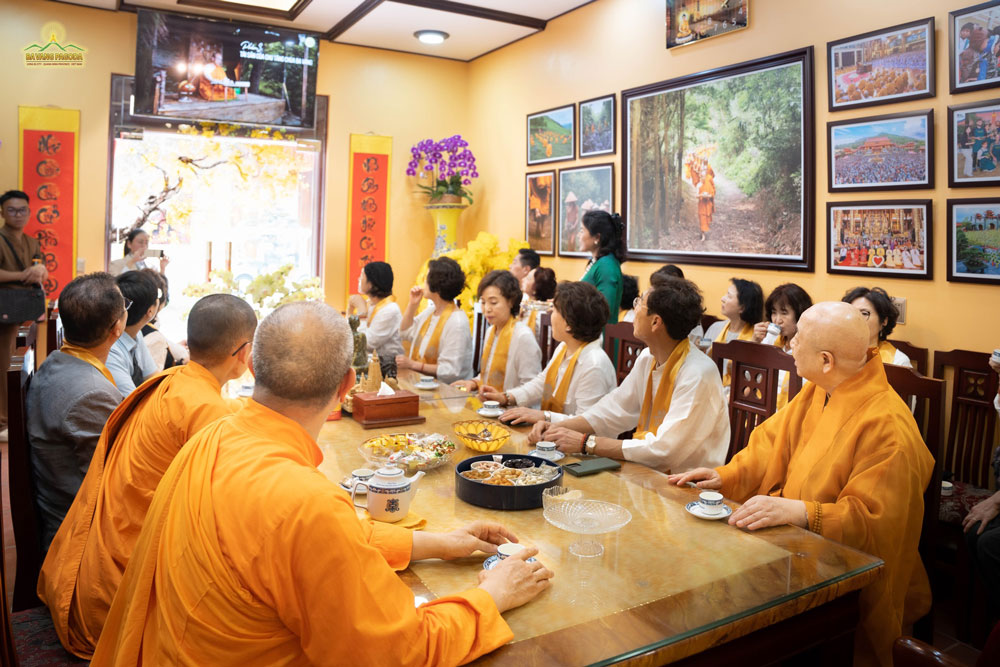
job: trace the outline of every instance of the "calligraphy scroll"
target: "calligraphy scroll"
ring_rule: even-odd
[[[44,265],[49,274],[44,286],[48,299],[57,299],[62,288],[73,278],[76,260],[77,205],[79,128],[79,111],[45,108],[19,107],[19,188],[30,196],[31,218],[23,231],[39,240]]]
[[[387,212],[390,162],[392,141],[391,137],[352,134],[350,138],[350,167],[348,202],[348,257],[347,294],[356,293],[358,278],[364,265],[373,261],[385,261],[387,249]]]

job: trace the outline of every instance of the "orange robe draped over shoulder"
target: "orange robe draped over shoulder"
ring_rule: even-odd
[[[808,382],[792,401],[753,431],[747,447],[719,470],[723,495],[743,503],[754,495],[773,495],[806,501],[810,527],[817,519],[817,501],[821,535],[878,557],[885,561],[885,573],[861,592],[860,626],[856,638],[855,665],[892,665],[891,648],[903,625],[920,617],[930,608],[929,582],[917,551],[923,516],[923,494],[931,477],[934,463],[908,407],[888,384],[880,357],[871,353],[863,370],[837,387],[826,402],[825,390]]]
[[[45,558],[39,577],[37,594],[49,607],[61,643],[76,656],[89,658],[93,653],[120,580],[133,551],[155,489],[174,457],[191,436],[208,424],[233,412],[236,406],[220,397],[221,387],[215,376],[200,364],[194,362],[168,370],[149,379],[119,405],[108,420],[83,483]]]
[[[179,453],[155,493],[145,524],[95,652],[94,665],[231,665],[241,667],[296,665],[455,665],[467,662],[508,642],[513,636],[488,593],[477,588],[414,607],[414,595],[394,571],[407,567],[412,548],[412,533],[398,526],[359,520],[348,495],[316,469],[323,457],[315,441],[299,424],[252,400],[246,407],[200,431]]]
[[[714,185],[714,177],[710,174],[705,174],[701,182],[697,184],[698,202],[698,212],[701,232],[709,232],[714,212],[714,198],[716,193],[716,189]]]

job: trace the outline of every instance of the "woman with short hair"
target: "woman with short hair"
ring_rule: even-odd
[[[787,353],[791,353],[790,342],[797,332],[797,322],[803,312],[812,306],[811,296],[802,288],[795,283],[786,283],[774,288],[765,302],[765,320],[754,326],[753,341],[765,344],[773,344]],[[788,403],[788,392],[789,372],[781,370],[778,375],[777,410]],[[769,324],[775,324],[781,331],[777,334],[773,334],[768,331]]]
[[[365,322],[358,330],[365,332],[368,351],[377,353],[384,376],[395,376],[395,357],[404,353],[401,340],[400,327],[402,312],[392,293],[394,282],[394,276],[391,265],[385,262],[375,261],[367,264],[363,267],[358,279],[357,291],[366,298],[367,315]]]
[[[751,341],[753,339],[754,325],[763,320],[763,293],[759,283],[733,277],[730,286],[721,299],[721,312],[724,318],[712,324],[705,335],[714,342],[725,343],[735,340]],[[731,382],[729,361],[724,364],[723,383],[727,396]]]
[[[899,316],[898,310],[885,290],[878,287],[868,288],[859,286],[847,292],[841,300],[856,307],[869,326],[869,348],[876,348],[884,363],[913,368],[908,356],[894,347],[886,338],[893,331]]]

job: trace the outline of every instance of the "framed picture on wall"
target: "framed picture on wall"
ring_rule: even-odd
[[[669,49],[694,43],[746,28],[748,24],[749,14],[749,0],[666,0],[666,48]]]
[[[1000,285],[1000,197],[996,198],[954,199],[947,200],[947,281],[967,282]]]
[[[531,165],[575,159],[575,103],[566,106],[527,115],[527,165]]]
[[[553,171],[526,174],[526,223],[525,236],[530,248],[542,255],[554,255],[555,236],[554,219],[553,213],[555,209],[555,175]]]
[[[622,95],[622,136],[623,202],[628,258],[635,260],[775,269],[813,270],[814,196],[813,47],[807,48],[624,91]]]
[[[590,253],[581,250],[579,238],[584,214],[591,210],[602,210],[611,213],[614,209],[614,165],[610,163],[559,170],[559,211],[558,222],[559,234],[558,251],[561,256],[589,257]]]
[[[828,98],[830,111],[897,102],[935,96],[935,19],[931,17],[827,43],[828,67]]]
[[[615,109],[615,96],[614,94],[578,103],[578,125],[579,145],[578,156],[583,158],[615,153],[615,130],[616,126]]]
[[[949,107],[948,144],[949,154],[949,187],[1000,186],[1000,99],[995,99]]]
[[[932,279],[931,224],[931,199],[920,200],[827,202],[827,237],[828,243],[827,272],[833,274],[852,274],[879,277]]]
[[[991,1],[950,12],[948,18],[949,50],[949,70],[950,90],[952,94],[1000,86],[1000,65],[998,61],[1000,38],[997,28],[1000,24],[1000,0]]]
[[[830,192],[847,191],[921,189],[934,188],[933,127],[933,109],[902,113],[832,122],[828,123],[827,150],[830,162],[828,166],[828,188]]]

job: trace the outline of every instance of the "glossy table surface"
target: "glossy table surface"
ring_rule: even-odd
[[[428,531],[447,531],[477,519],[495,520],[509,527],[523,543],[539,548],[539,558],[555,573],[551,588],[533,601],[504,615],[515,636],[513,642],[480,659],[481,663],[586,664],[624,660],[655,650],[655,662],[673,661],[769,625],[863,587],[877,576],[881,560],[797,528],[781,526],[752,533],[718,521],[701,520],[685,511],[685,504],[697,499],[696,489],[669,485],[663,474],[640,465],[625,463],[620,471],[577,478],[565,473],[562,485],[583,491],[584,497],[612,502],[627,508],[633,517],[621,530],[596,537],[606,548],[601,556],[583,559],[569,552],[568,546],[582,537],[559,529],[544,520],[542,509],[504,512],[475,507],[456,498],[454,465],[464,458],[481,454],[460,445],[449,464],[425,473],[409,512],[427,520]],[[456,560],[416,562],[400,574],[419,599],[433,599],[475,586],[485,555]],[[325,425],[319,440],[325,459],[320,468],[331,480],[340,480],[353,469],[367,465],[358,446],[372,436],[406,429],[363,429],[348,417]],[[466,394],[465,402],[456,397],[421,400],[421,413],[428,419],[414,430],[451,435],[453,422],[474,418],[480,402]],[[511,440],[497,453],[527,453],[526,428],[515,428]]]
[[[422,389],[416,384],[422,375],[412,370],[400,370],[397,376],[400,388],[410,391],[418,395],[423,403],[439,401],[458,401],[463,404],[471,398],[469,393],[451,386],[434,378],[437,386],[432,389]]]

